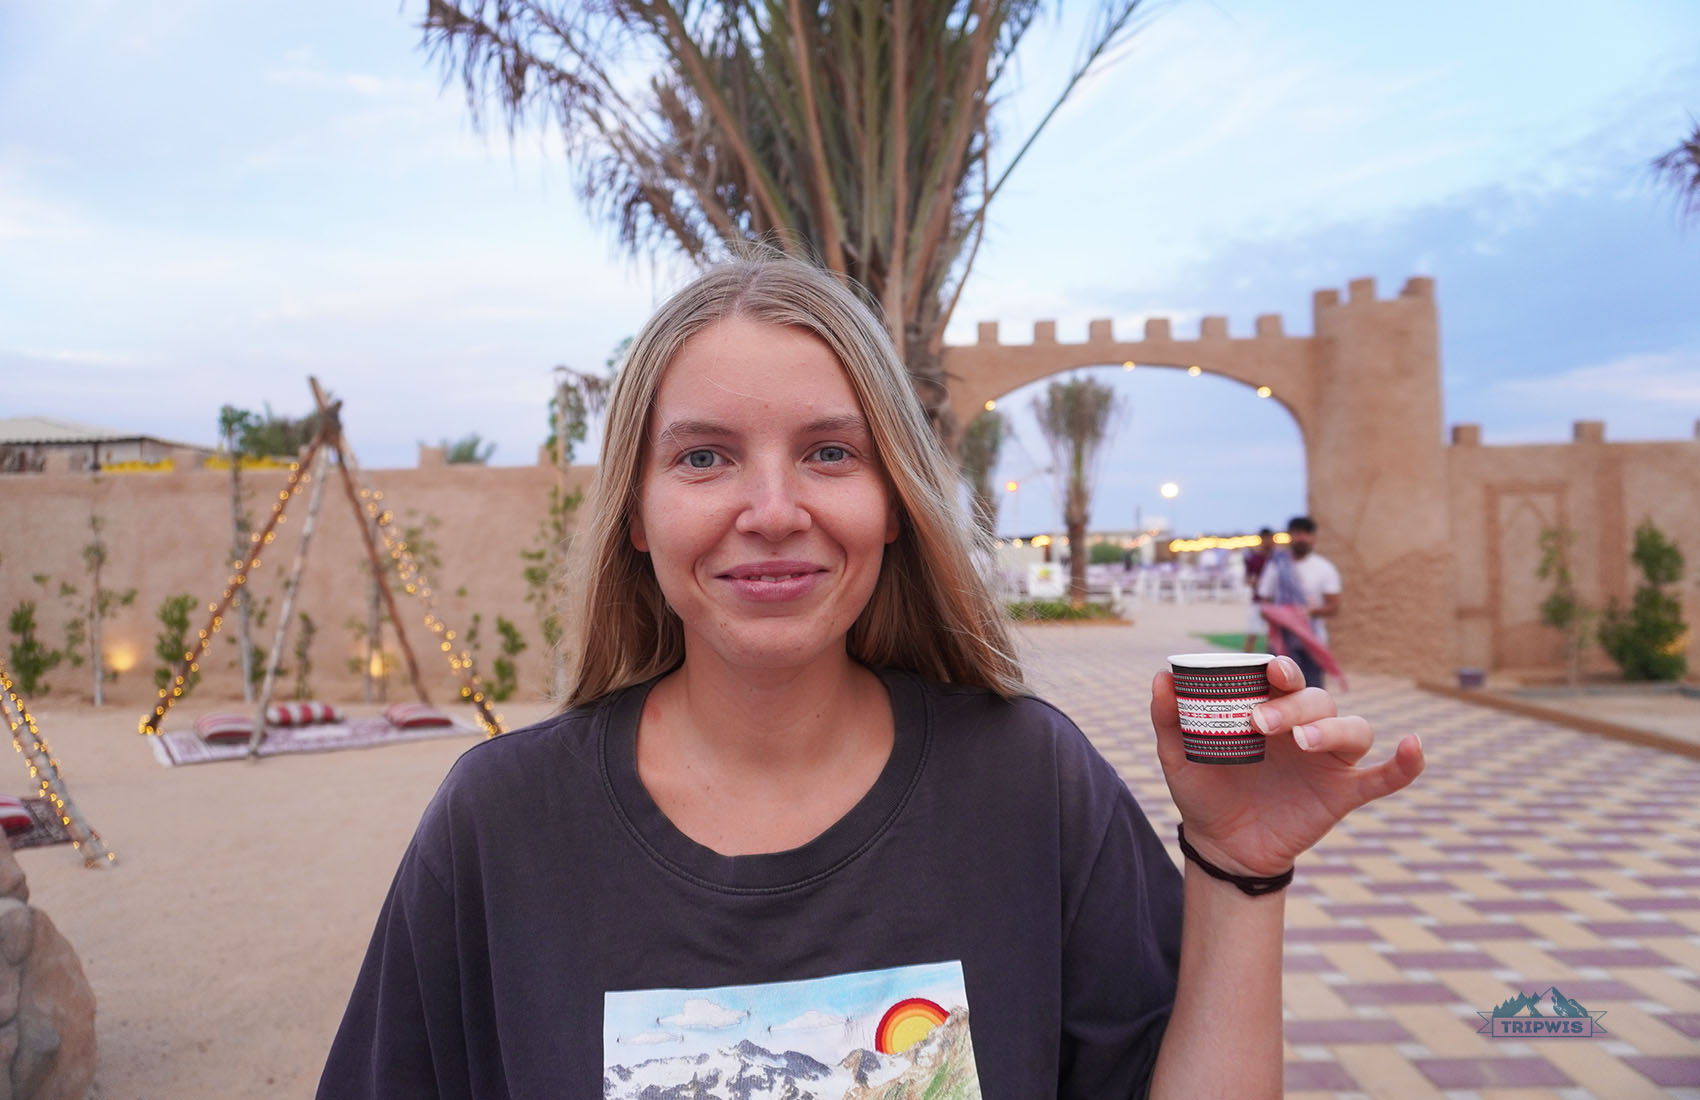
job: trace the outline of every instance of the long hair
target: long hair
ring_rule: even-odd
[[[666,302],[636,336],[610,398],[599,464],[569,556],[567,596],[573,665],[564,707],[576,706],[671,670],[684,660],[683,624],[665,601],[649,560],[630,541],[631,516],[637,508],[651,414],[663,373],[689,339],[721,320],[735,317],[808,331],[826,344],[843,367],[865,415],[899,514],[899,537],[886,547],[873,593],[847,635],[850,656],[870,666],[904,668],[929,679],[984,687],[1006,697],[1026,691],[1001,610],[973,564],[972,525],[958,507],[955,472],[933,434],[885,329],[852,292],[824,271],[798,260],[766,258],[729,263],[712,269]]]

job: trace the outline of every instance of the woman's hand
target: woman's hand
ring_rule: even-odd
[[[1266,737],[1266,757],[1261,763],[1229,766],[1197,763],[1185,758],[1172,677],[1164,670],[1154,680],[1151,708],[1160,762],[1190,843],[1209,861],[1230,871],[1257,876],[1280,875],[1352,810],[1407,786],[1425,766],[1420,741],[1415,735],[1403,738],[1389,759],[1367,767],[1358,766],[1375,739],[1367,720],[1356,716],[1338,716],[1334,700],[1323,689],[1306,687],[1296,663],[1284,655],[1269,663],[1271,700],[1256,707],[1253,720]]]

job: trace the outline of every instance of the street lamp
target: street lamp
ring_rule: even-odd
[[[1178,505],[1174,504],[1180,493],[1180,488],[1174,481],[1164,482],[1160,487],[1159,492],[1164,499],[1170,502],[1171,526],[1174,536],[1179,538],[1180,532],[1178,525]]]

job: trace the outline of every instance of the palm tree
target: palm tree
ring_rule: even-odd
[[[479,433],[473,432],[457,440],[451,441],[445,438],[441,440],[440,446],[444,454],[444,461],[448,464],[479,465],[487,465],[496,448],[496,443],[483,440]]]
[[[1676,191],[1683,215],[1688,218],[1700,218],[1700,120],[1695,120],[1693,132],[1675,147],[1653,161],[1652,166],[1659,177]]]
[[[1076,606],[1083,606],[1087,595],[1087,558],[1086,534],[1101,449],[1127,407],[1112,388],[1085,376],[1049,384],[1044,395],[1033,400],[1034,412],[1053,457],[1053,466],[1064,501],[1064,517],[1070,548],[1070,600]]]
[[[972,493],[973,515],[987,539],[996,538],[996,524],[999,501],[992,480],[1001,448],[1006,422],[1004,415],[994,410],[987,410],[974,418],[963,432],[958,449],[958,455],[961,472]]]
[[[619,244],[633,255],[676,250],[695,262],[710,261],[752,239],[766,239],[788,252],[808,256],[864,288],[878,307],[944,442],[954,443],[955,428],[940,364],[944,330],[971,267],[989,206],[1035,138],[1089,71],[1129,38],[1140,0],[1097,0],[1076,63],[1043,118],[994,168],[992,107],[1019,44],[1043,9],[1037,0],[850,0],[840,3],[769,0],[764,4],[657,0],[427,0],[423,36],[447,78],[461,82],[476,122],[493,102],[510,132],[531,123],[559,128],[583,198],[616,228]]]

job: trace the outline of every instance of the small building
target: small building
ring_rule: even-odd
[[[159,463],[172,457],[173,453],[188,450],[204,458],[215,453],[211,448],[168,440],[123,429],[108,428],[47,417],[33,416],[0,419],[0,473],[91,472],[114,465]]]

